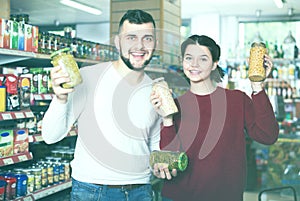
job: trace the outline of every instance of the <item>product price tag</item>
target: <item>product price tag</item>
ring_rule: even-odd
[[[3,162],[5,165],[9,165],[14,163],[13,159],[11,158],[5,158],[4,160],[3,158]]]
[[[41,135],[37,135],[34,137],[36,142],[39,142],[43,141],[43,137]]]
[[[34,201],[34,199],[30,196],[26,196],[28,197],[23,197],[23,201]]]
[[[3,113],[2,116],[3,120],[11,120],[12,119],[12,115],[9,113]]]
[[[20,119],[25,118],[24,114],[21,112],[16,112],[15,115],[17,119]]]
[[[44,97],[45,100],[51,100],[52,99],[52,95],[49,94],[45,94]]]
[[[18,158],[20,162],[25,161],[29,160],[28,159],[26,155],[22,155],[18,156]]]
[[[34,142],[34,137],[31,135],[29,135],[28,138],[29,142]]]
[[[42,100],[42,96],[38,94],[35,94],[34,97],[35,100]]]
[[[25,114],[27,118],[31,118],[35,116],[34,115],[31,111],[27,112]]]

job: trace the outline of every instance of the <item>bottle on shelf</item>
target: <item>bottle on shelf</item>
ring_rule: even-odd
[[[286,59],[294,59],[294,50],[296,43],[296,41],[294,37],[293,36],[291,31],[289,31],[288,36],[284,39],[283,43],[284,57]]]

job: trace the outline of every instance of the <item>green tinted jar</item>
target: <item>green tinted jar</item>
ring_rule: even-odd
[[[188,156],[183,152],[162,151],[153,151],[150,155],[150,160],[149,160],[151,168],[153,168],[154,164],[159,163],[164,163],[168,164],[168,169],[170,170],[175,169],[180,171],[184,171],[187,167],[188,163]]]

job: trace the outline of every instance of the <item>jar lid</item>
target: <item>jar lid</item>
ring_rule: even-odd
[[[251,45],[251,47],[261,47],[266,48],[266,47],[265,43],[261,42],[253,42]]]
[[[71,49],[67,47],[68,48],[65,48],[58,50],[54,52],[50,55],[51,59],[56,56],[62,53],[66,52],[70,52]]]
[[[186,153],[182,152],[182,154],[181,152],[178,158],[178,168],[180,171],[184,171],[187,167],[188,163],[188,155],[187,157]]]

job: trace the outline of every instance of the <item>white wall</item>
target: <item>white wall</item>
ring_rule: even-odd
[[[210,37],[216,41],[218,44],[220,41],[220,16],[217,14],[211,13],[213,14],[198,15],[192,18],[191,21],[191,34],[206,35]]]
[[[109,44],[110,30],[110,26],[109,21],[108,23],[90,24],[80,24],[76,25],[76,29],[77,33],[76,37],[86,40],[94,42],[98,42],[104,44]]]

